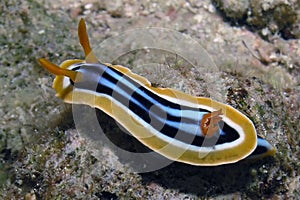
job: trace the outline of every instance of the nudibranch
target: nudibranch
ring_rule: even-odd
[[[262,157],[275,154],[276,150],[270,143],[261,137],[257,136],[256,130],[251,120],[239,111],[230,106],[205,97],[196,97],[174,89],[153,87],[147,79],[132,72],[126,67],[99,62],[90,45],[85,22],[82,18],[78,27],[78,32],[80,43],[84,50],[86,60],[68,60],[58,66],[43,58],[39,59],[40,65],[56,76],[53,86],[57,94],[64,102],[74,104],[85,104],[103,111],[117,121],[128,131],[143,144],[154,151],[172,160],[199,166],[212,166],[233,163],[249,157]]]

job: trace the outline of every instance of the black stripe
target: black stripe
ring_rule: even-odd
[[[156,130],[169,137],[177,139],[185,143],[197,146],[211,146],[215,144],[221,144],[234,141],[240,137],[237,131],[224,122],[220,123],[220,126],[225,133],[224,135],[216,136],[210,138],[206,138],[204,143],[204,137],[197,135],[193,135],[187,132],[187,130],[180,130],[177,128],[171,126],[169,122],[174,122],[197,123],[200,127],[200,123],[198,119],[193,120],[181,116],[181,110],[189,110],[197,112],[210,112],[200,108],[194,108],[180,105],[162,98],[131,79],[130,77],[110,67],[98,64],[81,64],[81,66],[76,68],[76,70],[92,71],[98,73],[99,75],[97,82],[96,92],[105,94],[114,98],[125,106],[128,106],[131,111],[141,118],[147,123],[154,127]],[[150,109],[154,107],[158,108],[160,106],[176,110],[178,116],[174,116],[165,110],[156,109],[152,110],[153,114],[148,113]],[[130,100],[121,95],[116,93],[112,87],[112,86],[116,86],[120,89],[131,95]],[[131,83],[135,86],[135,92],[120,80],[124,79]],[[87,84],[81,83],[76,83],[75,86],[84,89],[91,90]],[[161,114],[165,115],[165,122],[161,122],[154,116],[161,116]],[[150,100],[152,99],[158,102],[156,105]],[[142,106],[135,103],[135,101],[142,103]],[[112,72],[116,74],[116,76],[112,76]],[[111,83],[108,85],[105,83]],[[143,95],[139,94],[142,92]]]

